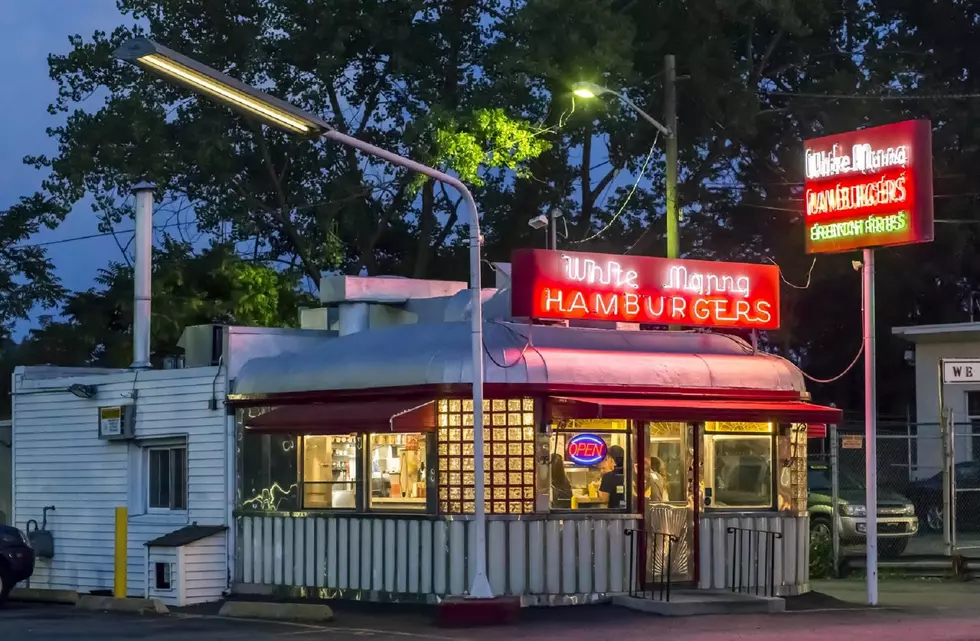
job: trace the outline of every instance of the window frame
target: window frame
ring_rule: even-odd
[[[188,485],[189,471],[188,445],[185,440],[181,442],[159,443],[147,444],[142,446],[146,472],[144,497],[146,514],[184,514],[188,513],[189,493]],[[167,457],[169,470],[168,482],[169,488],[168,507],[154,506],[152,494],[152,478],[154,474],[153,456],[154,452],[164,452],[168,453]],[[183,495],[183,507],[175,507],[175,481],[178,475],[174,473],[174,459],[173,452],[178,450],[183,452],[183,481],[182,485]]]
[[[771,432],[746,432],[721,430],[709,431],[705,429],[705,422],[699,425],[700,474],[699,485],[705,484],[708,479],[705,463],[708,457],[707,450],[707,436],[740,436],[750,438],[769,438],[769,481],[770,503],[765,506],[716,506],[717,493],[712,477],[712,505],[706,505],[704,499],[704,491],[700,489],[701,495],[701,511],[715,513],[774,512],[778,512],[778,484],[779,474],[777,468],[778,462],[777,441],[779,433],[779,425],[773,422]]]
[[[548,458],[547,471],[549,488],[548,501],[548,513],[563,514],[586,514],[595,515],[599,519],[604,514],[633,514],[636,503],[634,476],[636,449],[635,439],[639,428],[640,422],[630,419],[608,419],[625,421],[626,426],[625,430],[599,429],[595,427],[589,427],[569,426],[557,424],[553,425],[548,434]],[[551,476],[550,465],[551,456],[558,452],[553,448],[554,440],[560,434],[582,434],[582,433],[599,435],[608,434],[623,434],[625,438],[626,448],[624,455],[624,486],[623,507],[614,508],[604,507],[590,507],[568,508],[554,507],[550,493]]]
[[[358,484],[363,497],[363,512],[377,514],[394,514],[417,515],[435,513],[437,505],[437,492],[434,482],[437,472],[438,459],[435,452],[436,432],[432,430],[422,432],[411,432],[404,435],[418,435],[420,451],[424,452],[426,498],[420,507],[398,507],[372,506],[373,498],[371,484],[373,479],[372,452],[371,437],[376,436],[387,436],[399,433],[387,432],[371,432],[363,435],[363,454],[361,458],[362,468],[365,472]]]
[[[365,435],[361,433],[349,433],[347,434],[302,434],[296,436],[298,502],[299,509],[306,512],[364,513],[364,494],[362,481],[365,467],[363,458],[364,452]],[[354,457],[354,478],[348,481],[306,481],[306,439],[311,437],[324,437],[328,438],[343,437],[354,437],[355,452]],[[350,507],[307,507],[306,484],[328,486],[350,484],[354,492],[354,504]]]

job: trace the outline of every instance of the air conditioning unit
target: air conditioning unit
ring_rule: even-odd
[[[223,325],[206,325],[190,326],[185,328],[177,346],[184,349],[183,366],[188,368],[197,367],[219,366],[224,350],[225,329]]]

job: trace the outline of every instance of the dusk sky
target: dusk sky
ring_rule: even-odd
[[[55,154],[57,148],[54,140],[47,137],[45,129],[61,122],[61,116],[52,116],[45,110],[57,95],[57,86],[48,75],[47,56],[51,53],[66,53],[69,49],[68,36],[77,33],[88,39],[95,30],[110,31],[123,22],[113,0],[34,0],[30,2],[7,2],[0,14],[0,60],[4,61],[4,88],[0,106],[4,117],[0,135],[0,208],[7,207],[23,195],[32,195],[39,187],[45,174],[22,164],[22,158],[29,154]],[[99,267],[121,256],[112,239],[106,237],[53,244],[48,248],[64,284],[71,289],[88,289]],[[88,202],[79,203],[59,229],[40,233],[34,242],[52,242],[97,233],[97,224]],[[29,328],[30,323],[21,323],[17,333],[21,334]],[[131,223],[125,223],[124,229],[131,229]]]

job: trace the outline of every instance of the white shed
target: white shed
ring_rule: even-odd
[[[170,606],[186,606],[215,600],[214,585],[226,579],[227,571],[225,562],[226,538],[227,527],[222,525],[204,526],[193,523],[145,543],[146,551],[145,594],[147,598],[155,598]]]

